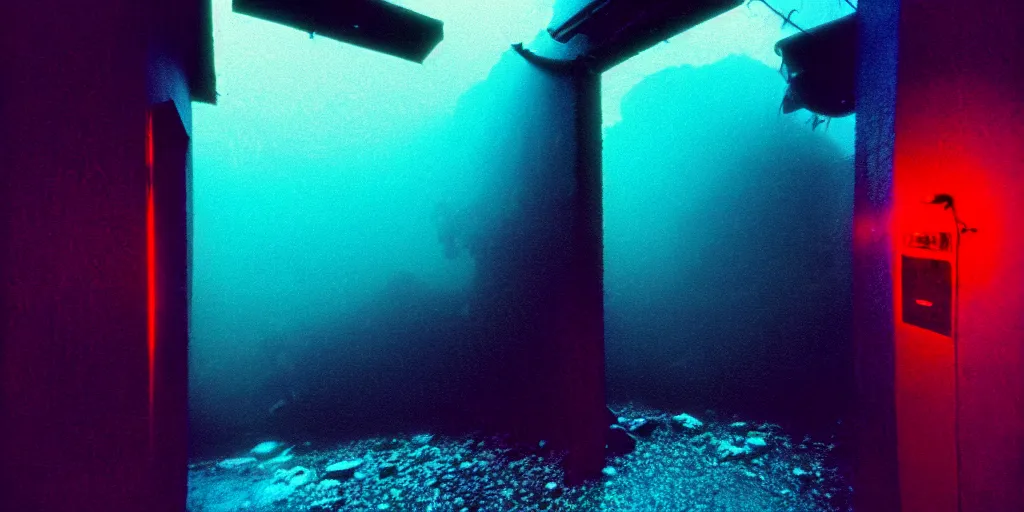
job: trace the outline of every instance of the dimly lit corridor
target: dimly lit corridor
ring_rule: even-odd
[[[0,8],[11,30],[0,31],[6,70],[0,77],[0,154],[4,292],[0,372],[4,510],[395,510],[399,511],[600,510],[1011,512],[1024,504],[1024,299],[1019,221],[1024,217],[1024,47],[1008,4],[755,1],[494,0],[487,5],[431,0],[365,0],[339,5],[311,0],[206,0],[141,4],[118,0],[99,6],[28,4]]]

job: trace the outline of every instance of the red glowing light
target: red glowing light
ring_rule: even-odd
[[[153,138],[153,134],[152,113],[147,113],[147,123],[146,154],[146,165],[149,170],[150,184],[152,184],[152,171],[154,159]]]
[[[146,228],[147,250],[147,300],[148,384],[149,421],[151,449],[154,435],[155,363],[156,327],[156,283],[155,260],[155,214],[153,189],[154,177],[154,143],[152,114],[148,112],[146,131],[146,163],[148,172],[147,195],[147,213]]]
[[[926,307],[931,307],[933,306],[933,302],[922,299],[918,299],[914,302],[918,305]]]

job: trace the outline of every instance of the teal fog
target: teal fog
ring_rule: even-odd
[[[567,206],[574,192],[572,98],[565,83],[539,72],[508,48],[512,42],[542,45],[553,1],[494,1],[484,10],[475,3],[428,0],[396,2],[445,21],[446,38],[422,66],[231,13],[229,0],[214,1],[218,106],[194,105],[194,221],[190,375],[191,441],[196,452],[250,444],[269,434],[359,435],[426,427],[455,430],[479,426],[528,424],[519,411],[545,411],[545,379],[558,369],[544,351],[566,254]],[[849,244],[852,209],[852,117],[813,130],[806,113],[778,114],[785,85],[771,45],[793,31],[763,7],[741,7],[658,46],[603,75],[603,91],[607,376],[609,400],[641,402],[655,407],[742,412],[784,423],[825,424],[842,417],[849,380]],[[845,13],[840,1],[793,17],[811,26]]]

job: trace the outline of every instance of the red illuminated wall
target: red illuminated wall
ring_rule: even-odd
[[[184,452],[169,464],[153,464],[153,454],[170,456],[163,441],[151,452],[151,434],[184,445],[184,379],[175,387],[168,383],[159,321],[151,339],[149,326],[167,312],[168,301],[150,293],[152,284],[166,278],[169,266],[149,266],[150,248],[159,259],[162,250],[160,206],[149,218],[148,195],[151,178],[147,164],[147,113],[153,103],[184,96],[183,108],[189,109],[186,76],[167,45],[161,49],[143,22],[151,12],[140,2],[116,0],[95,4],[15,2],[0,3],[0,45],[5,56],[0,74],[0,281],[0,447],[0,510],[46,511],[55,510],[181,510],[184,502]],[[158,405],[178,401],[178,422],[171,411],[151,424],[153,400]],[[150,339],[154,340],[156,379],[152,375]],[[150,298],[157,299],[152,316],[149,310]],[[179,183],[184,162],[178,157]],[[156,162],[164,159],[157,145]]]
[[[0,218],[5,229],[0,244],[0,279],[3,299],[0,365],[0,454],[0,510],[97,510],[105,501],[112,509],[139,510],[148,490],[145,470],[147,437],[146,254],[145,79],[143,34],[134,29],[140,12],[129,2],[112,1],[102,10],[91,6],[56,14],[56,8],[44,2],[22,4],[15,16],[0,16],[4,68],[0,71],[3,159],[0,163]]]
[[[861,4],[864,62],[883,62],[887,48],[875,34],[889,30],[886,21],[898,21],[898,65],[890,78],[862,70],[861,95],[869,100],[858,104],[858,121],[884,130],[886,79],[895,78],[895,137],[890,175],[886,175],[885,143],[858,141],[858,194],[856,259],[855,291],[859,322],[873,321],[874,326],[857,325],[858,358],[862,412],[876,415],[880,424],[869,426],[865,437],[884,443],[887,439],[884,393],[893,392],[899,496],[903,511],[939,512],[961,510],[968,512],[1023,510],[1024,502],[1024,240],[1024,44],[1019,13],[1011,12],[1012,2],[902,1],[894,17],[895,3],[882,0]],[[904,247],[902,236],[913,231],[954,231],[951,213],[938,206],[921,204],[926,195],[950,193],[962,220],[979,231],[962,236],[957,277],[959,292],[958,341],[901,322],[900,255],[915,252]],[[893,492],[876,492],[887,484],[870,476],[872,467],[887,471],[886,453],[861,446],[861,493],[879,498],[869,510],[893,510],[877,504],[896,497]],[[881,131],[874,133],[858,125],[858,139],[885,136]],[[892,383],[886,387],[886,363],[891,357]],[[934,255],[956,263],[956,253]],[[892,327],[882,318],[888,306]]]

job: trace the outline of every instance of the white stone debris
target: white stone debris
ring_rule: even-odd
[[[250,450],[250,453],[254,456],[260,458],[266,458],[272,456],[284,446],[282,443],[274,441],[266,441],[260,443]]]
[[[417,444],[424,445],[429,443],[433,439],[433,435],[424,433],[425,434],[419,434],[412,437],[412,443]]]
[[[684,413],[677,415],[672,417],[672,420],[680,424],[684,427],[690,429],[698,429],[703,427],[703,422],[692,416]]]
[[[339,480],[347,479],[355,475],[356,469],[364,463],[363,459],[353,459],[351,460],[346,460],[328,465],[326,468],[325,476],[332,479]]]
[[[217,465],[217,467],[227,469],[235,468],[257,462],[257,459],[253,457],[242,457],[240,458],[231,458],[220,461]]]

